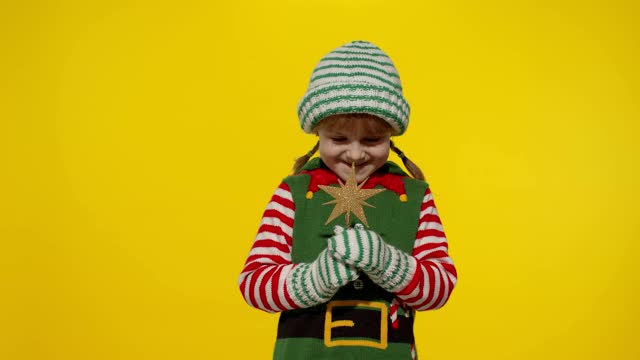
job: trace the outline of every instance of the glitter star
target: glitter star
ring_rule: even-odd
[[[352,164],[351,173],[344,184],[338,179],[340,187],[332,186],[319,185],[319,187],[335,199],[322,204],[325,205],[336,204],[328,219],[325,224],[326,225],[339,216],[346,212],[346,226],[350,227],[350,214],[353,213],[365,226],[369,227],[365,215],[363,206],[375,207],[364,201],[385,190],[386,189],[361,189],[368,179],[368,177],[358,186],[356,179],[355,168],[355,164]]]

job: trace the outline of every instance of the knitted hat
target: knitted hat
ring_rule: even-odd
[[[406,132],[410,110],[409,105],[402,95],[402,88],[398,73],[392,61],[383,51],[373,44],[365,41],[354,41],[334,50],[321,59],[313,71],[308,89],[298,106],[298,116],[302,129],[307,133],[311,133],[313,128],[323,119],[334,114],[364,113],[376,116],[382,119],[392,126],[396,136]]]

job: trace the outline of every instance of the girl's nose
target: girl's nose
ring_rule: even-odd
[[[365,153],[363,147],[357,142],[353,142],[350,146],[348,150],[347,155],[349,162],[355,162],[357,163],[363,160],[365,156]]]

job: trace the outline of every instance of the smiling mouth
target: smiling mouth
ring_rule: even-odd
[[[350,167],[354,166],[356,168],[360,168],[366,165],[367,163],[368,162],[364,162],[360,163],[346,163],[346,165]]]

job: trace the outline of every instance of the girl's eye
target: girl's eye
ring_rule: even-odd
[[[370,138],[365,138],[364,141],[368,143],[376,143],[382,140],[382,138],[377,137],[374,137]]]
[[[332,137],[331,140],[335,142],[343,142],[347,140],[345,137]]]

